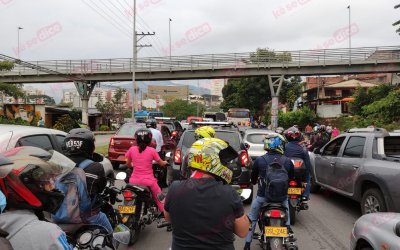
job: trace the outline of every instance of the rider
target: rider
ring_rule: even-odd
[[[156,150],[162,160],[164,157],[161,153],[161,149],[164,144],[162,135],[160,131],[158,130],[157,129],[157,121],[154,119],[150,119],[146,121],[146,127],[151,131],[152,137],[156,142],[157,145]]]
[[[132,146],[125,155],[127,159],[127,164],[128,168],[133,167],[133,172],[128,182],[149,187],[152,193],[153,197],[157,204],[160,213],[164,211],[164,206],[157,198],[157,194],[162,192],[157,183],[157,180],[154,176],[152,165],[154,159],[160,166],[165,166],[169,162],[161,160],[159,155],[155,149],[149,146],[151,142],[152,138],[152,134],[150,130],[146,128],[140,128],[135,133],[135,139],[137,143],[137,146]]]
[[[309,156],[308,151],[304,146],[299,144],[299,141],[301,141],[301,133],[296,127],[292,127],[286,130],[284,135],[289,142],[285,148],[285,156],[290,158],[294,157],[303,159],[304,163],[305,163],[306,169],[303,179],[302,185],[305,189],[305,191],[302,195],[302,202],[307,203],[309,199],[310,191],[310,173],[311,165]]]
[[[54,182],[59,178],[74,168],[76,164],[63,155],[53,150],[48,151],[35,147],[17,147],[1,153],[1,155],[7,157],[12,164],[8,165],[3,156],[0,160],[0,173],[4,173],[5,169],[8,169],[5,179],[0,179],[0,190],[5,194],[7,202],[5,209],[0,215],[0,227],[10,233],[7,237],[15,250],[36,249],[72,250],[73,248],[68,243],[64,232],[55,224],[44,221],[44,211],[53,214],[57,212],[64,199],[64,194],[60,191],[55,189]],[[3,249],[0,242],[0,248]]]
[[[262,181],[260,180],[264,180],[266,176],[265,175],[269,167],[269,163],[266,162],[264,155],[256,159],[254,163],[251,176],[251,180],[254,186],[258,182],[258,188],[257,195],[253,202],[250,210],[249,217],[252,223],[252,230],[247,234],[244,250],[249,250],[257,221],[262,206],[264,202],[283,202],[289,212],[289,207],[287,195],[285,195],[286,199],[278,200],[274,199],[274,197],[270,198],[265,197],[265,194]],[[290,179],[294,177],[294,166],[291,160],[283,155],[285,150],[284,143],[286,140],[284,137],[278,134],[269,134],[264,141],[264,148],[267,152],[265,156],[268,156],[269,159],[277,159],[279,158],[278,162],[282,162],[282,165],[285,169],[288,174],[288,178]],[[287,220],[286,225],[288,229],[289,236],[292,237],[294,233],[290,227],[290,217],[289,215]]]
[[[310,140],[310,145],[307,146],[307,149],[310,151],[312,151],[316,148],[321,147],[319,146],[323,143],[321,135],[320,128],[316,126],[313,130],[314,134],[312,136]]]
[[[204,138],[195,142],[189,150],[189,167],[182,165],[180,170],[185,173],[189,178],[182,180],[173,182],[169,188],[165,204],[165,217],[168,222],[172,223],[173,233],[172,249],[176,250],[185,249],[199,250],[216,249],[234,249],[233,243],[235,234],[242,238],[246,236],[249,229],[249,221],[245,213],[241,199],[237,192],[232,186],[228,185],[231,181],[233,173],[230,169],[226,167],[228,162],[238,157],[236,150],[220,139],[212,138]]]
[[[110,232],[114,231],[106,216],[100,209],[102,203],[100,195],[106,187],[107,181],[103,166],[101,163],[95,162],[93,160],[93,154],[95,150],[95,138],[92,131],[82,128],[77,128],[70,131],[64,140],[65,150],[67,154],[71,155],[70,159],[76,163],[76,167],[84,165],[88,166],[83,169],[86,176],[87,190],[92,202],[91,218],[86,219],[88,224],[98,224],[106,228]]]
[[[275,133],[282,135],[283,135],[284,129],[282,127],[278,127],[275,129]]]

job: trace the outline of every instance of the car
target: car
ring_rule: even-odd
[[[243,139],[244,142],[250,157],[253,161],[255,161],[257,157],[264,155],[266,152],[264,149],[264,142],[266,135],[271,134],[276,134],[275,132],[267,130],[261,129],[249,129],[244,132]]]
[[[386,212],[382,213],[366,214],[357,220],[351,233],[350,240],[350,250],[376,250],[385,249],[392,250],[399,249],[400,243],[400,214],[392,212]]]
[[[11,149],[15,147],[26,146],[32,146],[41,148],[45,150],[55,150],[63,154],[63,143],[67,133],[59,130],[49,129],[45,128],[24,126],[16,125],[0,125],[0,153],[7,150]],[[110,161],[102,155],[94,152],[94,160],[102,164],[105,172],[106,177],[111,181],[115,179],[114,172]]]
[[[125,164],[126,162],[125,154],[129,149],[132,145],[137,145],[134,137],[135,133],[138,129],[146,127],[144,123],[127,123],[122,126],[110,140],[108,152],[109,159],[114,169],[118,169],[121,164]],[[162,149],[164,155],[168,152],[173,152],[176,147],[176,141],[172,138],[173,136],[168,127],[163,124],[158,124],[157,128],[161,133],[163,137],[164,145]]]
[[[203,122],[203,118],[201,117],[188,117],[186,121],[186,122],[190,124],[192,121]]]
[[[248,153],[241,136],[239,132],[229,129],[215,128],[215,137],[227,142],[238,152],[239,156],[236,160],[232,160],[227,167],[233,171],[233,177],[230,184],[237,188],[254,189],[250,179],[251,177],[251,169],[253,165],[253,161],[248,157]],[[167,185],[171,185],[172,181],[185,179],[180,172],[181,165],[187,163],[187,159],[185,157],[186,152],[195,141],[194,134],[196,128],[185,130],[170,160],[170,166],[167,167]],[[252,194],[250,198],[244,201],[247,204],[251,204],[253,196]]]
[[[237,125],[232,122],[206,122],[192,121],[189,127],[190,129],[194,129],[194,130],[199,127],[206,126],[213,127],[211,128],[218,129],[231,130],[233,131],[240,132]]]
[[[310,153],[311,169],[311,182],[310,191],[315,194],[322,187],[328,188],[330,192],[335,192],[360,202],[362,214],[391,211],[400,212],[400,197],[397,184],[400,179],[400,133],[389,134],[385,129],[379,128],[365,128],[361,129],[355,128],[346,131],[332,140],[320,149],[315,149],[314,153]]]
[[[181,125],[179,121],[174,117],[157,117],[155,118],[158,124],[163,124],[168,127],[168,128],[171,132],[176,140],[178,142],[184,130]],[[174,133],[175,132],[177,133]]]

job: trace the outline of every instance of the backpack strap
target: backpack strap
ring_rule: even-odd
[[[89,159],[86,159],[80,163],[78,167],[83,170],[89,165],[92,163],[93,163],[93,161]]]

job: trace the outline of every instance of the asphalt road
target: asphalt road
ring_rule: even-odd
[[[322,249],[327,250],[334,249],[340,250],[349,249],[350,242],[349,237],[354,224],[361,215],[360,207],[358,203],[342,196],[328,192],[326,189],[321,189],[319,194],[311,194],[309,205],[310,209],[306,211],[301,211],[296,217],[296,223],[292,228],[295,233],[295,238],[297,238],[297,244],[300,250],[312,249],[313,250]],[[167,250],[171,246],[172,240],[172,234],[164,229],[158,229],[154,221],[152,225],[146,226],[145,230],[141,232],[138,242],[134,245],[128,248],[127,246],[120,246],[119,250]],[[244,249],[245,240],[236,236],[234,244],[236,249]],[[261,249],[257,241],[253,241],[251,249]],[[126,166],[122,164],[119,169],[115,170],[115,174],[126,170]],[[115,186],[119,187],[126,184],[121,181],[117,181]],[[251,205],[245,205],[245,209],[248,214]],[[167,192],[167,187],[162,190]]]
[[[97,147],[105,145],[108,145],[110,141],[110,140],[113,135],[96,135],[95,137],[96,141],[95,142],[95,146]]]

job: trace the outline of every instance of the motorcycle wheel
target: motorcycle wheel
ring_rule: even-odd
[[[292,206],[290,202],[289,201],[289,205],[290,221],[290,225],[295,225],[296,214],[296,210],[295,207]]]
[[[135,220],[135,222],[131,224],[129,228],[131,232],[131,238],[129,244],[130,245],[132,245],[136,243],[139,238],[139,236],[141,231],[141,227],[138,223],[138,220]]]

